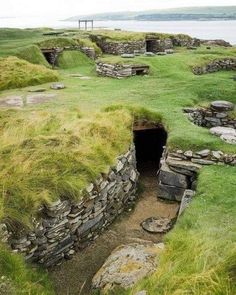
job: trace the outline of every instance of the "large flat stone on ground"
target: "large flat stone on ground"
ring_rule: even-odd
[[[165,233],[169,231],[172,227],[173,224],[171,219],[167,218],[160,217],[158,218],[154,217],[150,217],[141,223],[142,228],[148,232],[153,233]]]
[[[210,133],[217,136],[226,135],[236,136],[236,130],[234,128],[226,127],[214,127],[210,129]]]
[[[108,258],[102,267],[93,278],[92,285],[94,289],[99,289],[105,292],[112,289],[117,286],[124,288],[128,288],[133,286],[136,283],[148,275],[156,271],[158,264],[158,257],[164,248],[164,244],[155,244],[148,242],[144,244],[135,244],[123,245],[115,249],[111,255]]]
[[[56,95],[54,94],[35,94],[31,95],[28,95],[26,98],[26,104],[39,104],[41,103],[48,102],[56,97]]]
[[[165,164],[163,164],[160,171],[159,176],[159,180],[160,180],[162,184],[166,184],[183,188],[187,188],[188,186],[188,178],[187,176],[173,171]]]
[[[202,167],[201,165],[193,163],[189,161],[180,161],[169,158],[167,158],[167,161],[166,161],[169,166],[171,170],[187,175],[191,176],[193,173],[197,173]]]
[[[2,100],[0,100],[0,106],[7,107],[23,107],[23,97],[21,96],[9,96],[7,97]]]

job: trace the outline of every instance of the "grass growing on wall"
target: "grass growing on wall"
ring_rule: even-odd
[[[94,65],[94,62],[90,59],[83,53],[79,51],[73,51],[66,50],[59,55],[58,62],[58,66],[62,69],[66,69],[80,67],[84,67],[90,65]]]
[[[132,118],[128,112],[123,110],[118,110],[113,112],[101,113],[80,120],[80,113],[76,111],[72,112],[58,112],[53,114],[45,111],[29,113],[4,111],[0,113],[1,122],[0,173],[0,189],[2,193],[0,197],[1,208],[0,213],[0,218],[9,217],[29,225],[30,216],[36,214],[43,202],[50,202],[65,197],[70,199],[79,200],[83,195],[82,190],[89,183],[97,178],[101,172],[108,172],[109,167],[115,164],[116,156],[127,150],[131,142],[132,134],[131,130]]]
[[[61,48],[69,46],[70,47],[76,46],[79,44],[76,41],[70,38],[57,37],[53,37],[49,39],[47,39],[42,41],[37,43],[37,44],[40,48],[49,49],[57,47]]]
[[[32,45],[30,46],[24,47],[17,50],[15,55],[19,58],[22,59],[23,59],[33,64],[37,64],[49,67],[49,65],[47,61],[41,51],[38,46],[34,45]]]
[[[25,87],[27,86],[40,84],[53,81],[58,81],[59,77],[58,73],[47,68],[41,65],[35,65],[28,62],[20,59],[16,57],[9,57],[5,58],[0,58],[0,90]]]

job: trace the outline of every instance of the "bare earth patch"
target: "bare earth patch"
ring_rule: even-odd
[[[6,97],[1,100],[0,101],[0,107],[20,108],[21,108],[27,105],[31,105],[43,103],[51,101],[51,100],[56,98],[56,94],[49,94],[51,93],[45,94],[39,93],[37,94],[27,95],[25,99],[24,100],[24,96],[21,95],[21,96],[14,95]]]

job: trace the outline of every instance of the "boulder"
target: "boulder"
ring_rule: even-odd
[[[220,136],[220,138],[227,143],[232,144],[236,144],[236,135],[224,134]]]
[[[168,218],[158,217],[160,218],[151,217],[142,222],[141,225],[144,230],[151,233],[165,233],[169,231],[171,229],[173,224],[172,222],[173,221]]]
[[[228,135],[232,136],[236,136],[236,130],[234,128],[226,127],[222,127],[218,126],[220,127],[214,127],[210,129],[210,133],[217,136]]]
[[[172,185],[167,185],[160,183],[158,189],[158,196],[163,199],[166,199],[172,201],[181,201],[185,190],[184,188],[180,188]]]
[[[172,49],[167,49],[166,48],[165,53],[169,54],[173,54],[174,52],[174,50]]]
[[[181,203],[178,215],[178,217],[182,214],[189,205],[191,202],[195,194],[195,191],[191,190],[185,190]]]
[[[167,55],[167,52],[165,51],[163,52],[157,52],[156,55],[163,56]]]
[[[152,57],[156,55],[152,52],[145,52],[145,56],[150,57]]]
[[[121,57],[124,58],[133,58],[136,56],[133,54],[122,54]]]
[[[51,89],[56,90],[60,90],[65,88],[65,85],[62,83],[53,83],[50,87]]]
[[[222,101],[218,100],[220,101],[213,101],[210,106],[211,109],[215,111],[221,112],[230,111],[234,110],[234,104],[230,102],[226,101]]]
[[[148,242],[144,244],[133,244],[123,245],[116,248],[108,258],[104,264],[94,277],[92,281],[92,287],[95,289],[99,289],[103,292],[107,292],[117,286],[123,288],[127,288],[131,287],[136,283],[148,275],[156,271],[158,265],[158,261],[157,257],[160,255],[164,248],[164,246],[162,243],[158,244]]]
[[[186,175],[180,174],[173,171],[165,164],[163,164],[160,171],[159,175],[159,179],[163,185],[164,184],[171,185],[183,188],[187,188],[188,186],[188,179]]]

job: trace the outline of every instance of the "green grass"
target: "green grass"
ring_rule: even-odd
[[[116,156],[126,150],[132,140],[132,122],[134,118],[146,118],[163,123],[168,131],[168,147],[172,149],[176,148],[198,150],[208,148],[214,150],[220,150],[232,154],[236,153],[235,146],[224,143],[217,137],[210,135],[208,130],[191,124],[182,110],[185,107],[207,105],[213,100],[224,99],[236,103],[236,82],[231,79],[235,72],[221,72],[200,76],[193,75],[192,66],[204,64],[213,59],[236,55],[235,48],[224,49],[217,47],[207,50],[202,47],[195,51],[178,49],[174,55],[150,57],[138,56],[132,61],[149,65],[151,69],[150,75],[143,77],[138,76],[120,80],[96,76],[95,63],[79,52],[65,51],[61,57],[59,73],[66,88],[58,92],[56,98],[48,103],[25,107],[20,110],[0,109],[0,187],[2,193],[0,197],[0,216],[19,220],[29,225],[30,215],[34,215],[42,202],[50,202],[62,196],[77,200],[81,197],[81,190],[101,173],[107,171],[108,167],[114,164]],[[153,276],[138,285],[136,289],[146,288],[151,295],[157,294],[231,295],[236,294],[230,278],[235,281],[235,183],[235,168],[218,166],[205,168],[200,173],[197,196],[176,227],[166,238],[167,249],[162,259],[160,270]],[[0,56],[14,55],[17,50],[46,39],[42,36],[43,30],[0,30]],[[11,57],[7,60],[1,59],[4,70],[0,72],[0,81],[6,84],[7,79],[19,80],[19,71],[22,80],[30,70],[40,67]],[[0,91],[0,100],[12,95],[26,96],[31,86],[21,89]],[[71,77],[73,73],[91,77],[89,81],[76,77]],[[107,55],[104,59],[110,63],[121,59]],[[36,80],[44,87],[48,89],[49,85],[46,80]],[[76,39],[89,37],[84,33],[76,32]],[[119,37],[129,40],[133,38],[131,34],[127,37]],[[115,40],[118,32],[114,32],[115,36],[109,36]],[[13,87],[10,83],[3,87],[8,88]],[[120,291],[115,294],[124,294]]]
[[[74,46],[78,46],[78,43],[74,40],[70,38],[60,37],[53,37],[49,39],[47,39],[42,41],[37,43],[37,44],[40,48],[49,49],[56,47],[63,48],[69,46],[73,47]]]
[[[31,215],[36,216],[39,208],[44,203],[49,203],[65,195],[68,199],[79,200],[83,195],[83,190],[88,184],[99,176],[101,172],[105,173],[115,162],[116,156],[127,150],[131,142],[132,135],[131,131],[132,118],[128,112],[123,110],[97,114],[91,117],[81,118],[80,111],[76,110],[69,112],[56,112],[52,113],[44,111],[35,112],[0,111],[1,122],[0,173],[0,188],[2,193],[0,200],[0,218],[8,218],[31,226]]]
[[[18,49],[15,54],[18,58],[23,59],[33,64],[37,64],[49,67],[49,65],[47,61],[41,51],[38,46],[34,45],[31,45]]]
[[[45,271],[34,268],[30,266],[25,264],[23,257],[17,254],[13,254],[7,247],[0,243],[0,285],[2,281],[5,282],[6,287],[3,290],[0,286],[0,291],[2,295],[20,295],[24,294],[37,295],[51,295],[55,294],[53,290],[52,286],[48,279]]]
[[[68,69],[89,66],[87,65],[92,65],[95,63],[90,59],[83,53],[79,51],[71,51],[67,50],[69,51],[63,51],[65,52],[61,53],[58,59],[58,67],[62,69]]]
[[[202,169],[199,177],[197,194],[189,209],[184,214],[180,219],[173,231],[167,235],[165,239],[166,249],[161,259],[159,267],[156,273],[137,285],[134,290],[125,292],[122,294],[136,294],[135,291],[146,289],[149,295],[153,295],[157,294],[164,295],[192,294],[197,295],[216,295],[231,295],[236,294],[236,286],[235,282],[236,278],[236,212],[235,196],[236,186],[235,182],[236,174],[235,168],[231,167],[208,167]]]
[[[34,65],[26,61],[20,59],[16,57],[8,57],[6,58],[0,58],[0,90],[24,87],[31,85],[36,85],[48,82],[54,81],[58,81],[59,77],[58,73],[47,68],[41,65]]]

